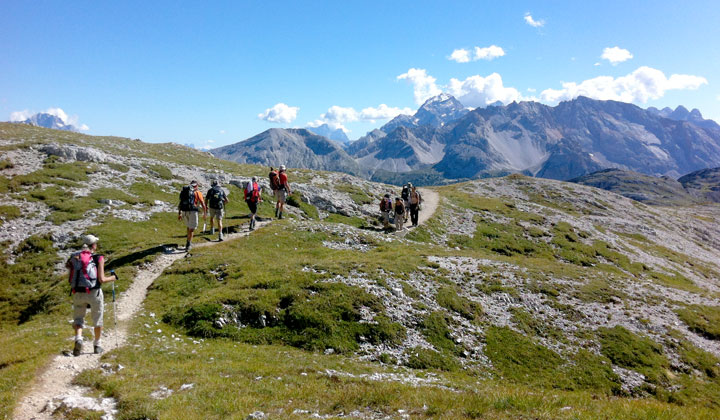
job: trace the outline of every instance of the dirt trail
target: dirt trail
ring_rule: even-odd
[[[44,372],[36,378],[30,390],[15,409],[14,420],[52,420],[52,405],[54,400],[80,399],[84,398],[85,389],[71,384],[72,379],[83,370],[101,367],[100,357],[92,354],[92,340],[85,340],[83,354],[77,357],[59,355],[55,357]],[[139,311],[146,296],[148,288],[161,273],[176,261],[186,256],[186,252],[176,252],[160,255],[147,267],[140,271],[130,287],[120,295],[116,303],[118,324],[116,330],[113,324],[111,289],[105,285],[105,314],[102,344],[106,352],[125,345],[128,337],[128,321]],[[102,400],[85,398],[95,405],[86,407],[106,411],[113,411],[113,403],[101,404]],[[251,232],[245,230],[241,232],[226,235],[226,241],[246,236]],[[215,245],[220,242],[200,242],[196,239],[194,249]],[[271,222],[263,222],[257,221],[257,229]],[[68,340],[68,350],[73,344]]]
[[[435,191],[423,188],[419,188],[423,201],[418,217],[418,224],[422,224],[426,222],[434,214],[438,207],[440,198],[438,193]]]

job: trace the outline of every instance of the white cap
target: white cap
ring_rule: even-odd
[[[282,171],[285,171],[286,169],[285,165],[280,165],[280,168],[278,168]]]
[[[83,237],[83,244],[89,246],[98,242],[99,240],[99,238],[91,234],[90,234]]]

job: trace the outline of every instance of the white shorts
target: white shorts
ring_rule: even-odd
[[[198,225],[198,211],[183,211],[182,214],[182,218],[185,223],[185,224],[188,229],[196,229]]]

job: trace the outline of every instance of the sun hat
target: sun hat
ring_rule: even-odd
[[[217,179],[213,179],[211,182],[212,187],[213,186],[217,186],[218,185],[218,181]]]
[[[83,236],[83,244],[89,246],[98,242],[99,240],[99,238],[91,234],[90,234]]]

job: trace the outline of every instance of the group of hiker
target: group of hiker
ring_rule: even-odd
[[[118,276],[111,269],[109,277],[105,273],[105,260],[102,255],[96,254],[99,238],[93,235],[83,236],[81,250],[71,255],[66,264],[73,301],[73,326],[75,333],[75,338],[72,355],[79,356],[82,352],[84,319],[89,308],[94,326],[93,353],[98,354],[103,352],[101,341],[103,322],[103,307],[104,299],[101,287],[102,283],[115,282]],[[178,220],[183,220],[187,228],[185,251],[189,252],[192,246],[192,240],[199,223],[199,213],[202,208],[204,221],[210,214],[210,229],[212,233],[216,220],[219,233],[218,240],[223,241],[223,220],[228,199],[218,180],[211,180],[211,187],[204,196],[200,190],[200,185],[196,180],[181,189],[178,210]],[[396,230],[403,230],[408,215],[413,226],[418,226],[418,215],[422,201],[422,196],[415,186],[408,182],[402,189],[401,194],[392,202],[390,193],[384,195],[380,203],[380,209],[385,229],[390,228],[390,222],[393,218]],[[281,165],[277,171],[272,166],[268,175],[270,187],[276,200],[275,217],[282,220],[286,198],[291,192],[285,166]],[[243,197],[250,211],[250,231],[255,229],[257,206],[262,200],[261,195],[262,188],[258,183],[258,178],[254,175],[243,189]],[[113,284],[113,302],[115,297]]]
[[[381,199],[380,204],[380,210],[384,228],[387,229],[391,227],[391,218],[395,225],[395,229],[399,231],[404,229],[408,214],[413,227],[418,226],[419,213],[422,201],[422,196],[415,185],[414,187],[409,181],[402,189],[400,196],[395,197],[395,202],[393,203],[390,193],[386,193]]]
[[[222,222],[225,206],[228,202],[227,195],[220,186],[219,181],[215,179],[211,183],[211,187],[203,198],[198,182],[194,180],[188,185],[182,188],[178,208],[178,220],[183,220],[187,229],[187,236],[185,248],[186,253],[191,250],[194,233],[199,224],[199,211],[203,210],[203,219],[207,219],[208,211],[210,215],[210,231],[214,234],[214,221],[216,221],[219,232],[217,241],[223,241],[223,229]],[[270,167],[269,179],[270,187],[276,200],[275,217],[283,219],[284,206],[287,195],[291,193],[285,166],[281,165],[278,170]],[[255,230],[257,207],[262,200],[261,196],[262,188],[258,183],[258,177],[253,176],[243,189],[243,199],[247,204],[250,211],[250,217],[249,230]]]

